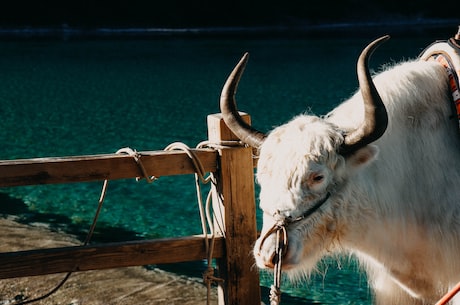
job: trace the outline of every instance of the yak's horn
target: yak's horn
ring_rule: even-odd
[[[233,133],[243,142],[255,148],[259,148],[263,142],[266,136],[265,134],[253,128],[245,122],[243,120],[239,114],[237,109],[235,97],[237,87],[247,62],[249,54],[246,52],[242,58],[231,73],[225,83],[221,93],[220,102],[221,113],[226,124]]]
[[[368,63],[370,57],[377,47],[390,38],[388,35],[387,35],[377,39],[368,45],[362,52],[357,63],[357,72],[360,90],[361,92],[364,104],[364,121],[358,128],[346,134],[340,152],[343,154],[350,154],[363,147],[375,141],[383,135],[388,125],[388,118],[386,109],[379,94],[376,89],[369,71]]]

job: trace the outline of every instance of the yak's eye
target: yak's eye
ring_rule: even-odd
[[[305,181],[304,184],[307,187],[312,187],[324,181],[325,177],[324,175],[319,172],[314,172],[316,173],[311,173]]]
[[[312,180],[315,182],[320,182],[322,181],[324,177],[323,176],[318,174],[319,175],[313,175]]]

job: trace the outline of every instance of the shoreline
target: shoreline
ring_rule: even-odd
[[[47,305],[61,304],[76,305],[84,305],[153,304],[176,304],[197,305],[206,303],[207,291],[201,279],[179,275],[156,268],[148,269],[141,267],[128,267],[124,268],[79,272],[73,273],[68,280],[58,291],[47,298],[32,304]],[[46,224],[40,223],[20,224],[14,216],[2,216],[0,220],[0,226],[2,233],[0,240],[0,252],[17,251],[38,248],[73,246],[81,244],[75,236],[50,230]],[[0,291],[0,305],[13,304],[15,300],[27,300],[38,297],[51,291],[64,278],[66,274],[55,274],[51,275],[9,279],[1,280]],[[211,302],[215,303],[217,299],[217,293],[214,287],[211,293]]]
[[[352,35],[360,35],[384,29],[388,31],[403,33],[411,33],[425,30],[432,31],[449,28],[454,33],[460,24],[457,19],[430,19],[417,18],[413,19],[398,19],[369,22],[352,21],[336,23],[317,23],[297,25],[238,26],[220,27],[115,27],[88,27],[70,26],[66,24],[59,26],[0,26],[0,38],[47,38],[51,39],[56,38],[65,40],[72,39],[135,38],[230,38],[283,37],[296,37],[322,35],[326,33],[330,36],[335,32],[340,36],[345,33]]]

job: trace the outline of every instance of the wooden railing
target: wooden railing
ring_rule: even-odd
[[[217,261],[219,275],[224,281],[219,283],[218,292],[219,305],[231,305],[260,304],[259,276],[250,255],[257,233],[255,212],[253,164],[251,148],[238,146],[215,149],[194,149],[206,172],[213,172],[217,176],[219,196],[224,199],[222,206],[214,209],[223,213],[215,218],[217,228],[224,228],[215,241],[213,256]],[[162,264],[201,260],[207,258],[206,240],[202,235],[152,240],[132,241],[93,245],[32,250],[0,253],[0,279],[66,272],[73,272],[154,264]],[[103,155],[15,160],[0,161],[0,187],[6,187],[28,185],[66,183],[143,177],[143,173],[131,155],[108,154]],[[195,173],[195,169],[189,157],[185,152],[175,151],[152,151],[140,153],[145,172],[156,177]],[[216,143],[235,139],[234,135],[227,129],[219,114],[208,116],[208,128],[209,140]],[[249,122],[249,116],[244,115],[244,119]]]

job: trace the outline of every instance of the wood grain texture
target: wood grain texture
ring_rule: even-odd
[[[109,179],[108,180],[141,177],[143,177],[143,173],[133,157],[122,154],[107,154],[105,155],[97,155],[62,157],[43,158],[12,160],[4,160],[0,161],[0,187],[5,187],[26,185],[49,184],[93,181]],[[179,151],[152,151],[150,152],[140,152],[140,159],[149,176],[153,176],[157,177],[186,174],[190,174],[195,172],[194,166],[189,157],[186,153]],[[217,158],[217,152],[212,150],[200,149],[194,149],[194,151],[202,163],[206,172],[213,172],[216,170]]]
[[[156,264],[162,264],[202,260],[207,258],[205,240],[202,236],[190,236],[188,237],[126,242],[103,244],[91,246],[77,246],[23,251],[0,253],[0,279],[58,273],[74,271],[83,271]],[[224,253],[224,239],[220,237],[215,240],[213,258],[220,258]]]

